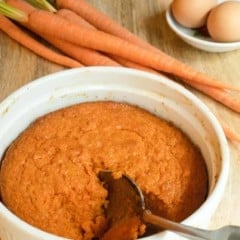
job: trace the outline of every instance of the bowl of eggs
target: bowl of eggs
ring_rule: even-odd
[[[190,45],[199,49],[209,52],[223,52],[232,51],[240,48],[240,32],[239,28],[240,22],[240,1],[220,1],[214,0],[204,1],[194,0],[190,1],[186,0],[174,0],[166,13],[166,19],[169,26],[181,39]]]

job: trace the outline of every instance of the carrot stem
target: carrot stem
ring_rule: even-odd
[[[4,2],[2,1],[0,1],[0,14],[1,14],[14,20],[21,22],[27,22],[28,20],[28,15],[24,12],[16,8],[10,6]]]
[[[25,0],[34,6],[38,8],[52,12],[56,12],[57,10],[46,0]]]

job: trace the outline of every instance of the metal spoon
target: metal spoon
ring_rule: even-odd
[[[108,191],[108,196],[109,204],[106,210],[107,217],[111,220],[112,224],[116,223],[120,220],[127,217],[126,215],[132,215],[134,211],[135,214],[141,216],[142,220],[146,223],[152,224],[164,229],[172,231],[185,236],[190,239],[223,240],[240,240],[240,227],[236,226],[226,226],[216,230],[205,230],[189,226],[168,220],[159,216],[154,215],[148,210],[146,208],[144,196],[141,190],[134,180],[128,176],[123,174],[121,178],[113,178],[113,171],[103,170],[105,171],[100,171],[99,176],[100,180],[104,182]]]

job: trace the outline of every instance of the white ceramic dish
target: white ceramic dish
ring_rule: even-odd
[[[193,142],[198,145],[206,161],[209,173],[209,194],[206,201],[200,208],[184,221],[185,224],[201,227],[206,227],[218,204],[222,197],[227,179],[229,166],[229,151],[227,141],[220,125],[214,116],[203,103],[186,89],[166,78],[135,70],[121,68],[91,67],[64,71],[41,78],[23,87],[11,95],[4,101],[0,105],[0,159],[11,142],[34,120],[40,116],[57,109],[74,104],[87,101],[110,100],[124,102],[137,105],[150,111],[163,118],[172,122],[190,136]],[[49,234],[31,226],[18,218],[13,214],[0,202],[0,238],[3,240],[41,240],[45,239],[52,240],[64,240],[62,238]],[[169,239],[179,239],[180,237],[172,233],[166,231],[142,239],[142,240]]]
[[[166,19],[169,26],[181,39],[190,45],[196,48],[209,52],[223,52],[232,51],[238,49],[240,49],[240,42],[236,42],[226,43],[214,42],[210,37],[206,37],[199,35],[201,34],[196,34],[196,30],[190,29],[191,28],[186,28],[177,23],[172,15],[171,11],[169,8],[166,12]]]

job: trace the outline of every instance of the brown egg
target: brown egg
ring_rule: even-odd
[[[193,28],[197,28],[201,27],[206,24],[208,14],[211,9],[216,5],[217,5],[217,0],[174,0],[172,3],[171,7],[172,13],[176,21],[182,25],[186,27]]]
[[[213,40],[221,42],[229,42],[240,41],[240,2],[236,1],[228,1],[221,4],[220,4],[214,8],[212,10],[209,15],[207,23],[208,32]]]

